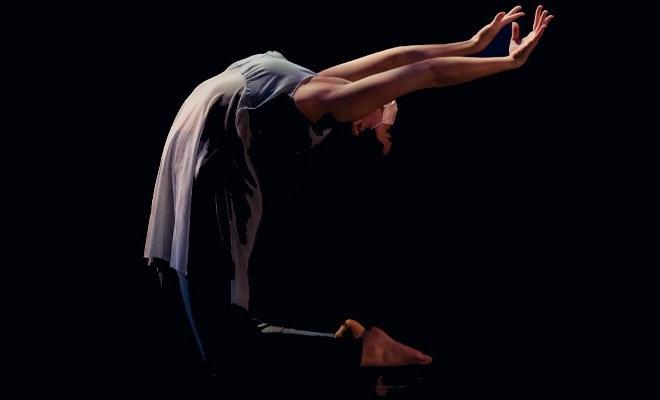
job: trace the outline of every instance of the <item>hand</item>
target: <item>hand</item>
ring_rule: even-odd
[[[416,364],[428,364],[432,363],[432,357],[394,340],[380,328],[374,327],[367,330],[361,324],[356,321],[349,319],[341,326],[335,335],[340,336],[349,331],[355,339],[362,337],[363,342],[361,366],[400,366]]]
[[[388,155],[391,150],[392,144],[390,131],[391,125],[382,123],[375,128],[375,133],[377,140],[381,143],[383,147],[383,152],[381,153],[385,156]]]
[[[379,123],[373,130],[375,133],[377,139],[383,147],[382,154],[385,156],[387,156],[391,150],[392,144],[391,136],[390,131],[392,125],[384,123]],[[354,135],[359,136],[365,131],[361,120],[353,123],[353,131]]]
[[[477,52],[484,50],[492,41],[500,30],[505,26],[525,15],[525,13],[520,11],[523,8],[520,6],[516,6],[507,13],[503,12],[498,13],[490,23],[477,32],[471,39],[474,44],[474,51]]]
[[[548,15],[548,10],[543,10],[543,6],[539,5],[536,10],[534,22],[532,31],[522,39],[520,37],[520,28],[517,22],[513,22],[512,29],[512,35],[509,47],[509,55],[512,59],[515,67],[520,67],[525,63],[531,53],[538,43],[549,23],[554,17],[553,15]]]

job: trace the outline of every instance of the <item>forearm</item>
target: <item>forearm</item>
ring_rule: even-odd
[[[324,93],[318,102],[320,110],[316,114],[321,115],[329,111],[340,121],[353,121],[366,115],[373,110],[390,101],[404,95],[420,90],[458,84],[511,69],[515,66],[510,57],[481,58],[477,57],[440,57],[426,60],[379,73],[345,85],[338,85],[334,90]]]
[[[362,57],[324,70],[319,73],[320,76],[327,76],[343,78],[353,82],[372,75],[399,67],[415,63],[421,61],[438,57],[459,56],[466,56],[477,52],[476,43],[473,39],[465,41],[445,44],[411,45],[402,46],[391,48]]]
[[[443,44],[413,45],[402,46],[392,49],[393,53],[393,57],[396,61],[396,67],[413,63],[433,58],[457,56],[466,56],[477,53],[479,50],[475,41],[471,39],[465,41]]]
[[[455,85],[516,68],[513,60],[509,57],[492,57],[488,58],[472,57],[441,57],[428,60],[430,69],[432,73],[434,86],[439,87]]]

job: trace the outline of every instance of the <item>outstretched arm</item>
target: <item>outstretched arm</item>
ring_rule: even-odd
[[[414,45],[401,46],[385,50],[343,63],[321,71],[318,75],[343,78],[353,82],[365,77],[402,66],[433,58],[455,56],[465,56],[474,54],[486,48],[502,28],[524,15],[520,6],[516,6],[507,13],[503,12],[498,13],[492,21],[480,30],[470,39],[459,42],[444,44]]]
[[[322,86],[315,87],[311,84],[299,90],[297,102],[302,111],[310,120],[315,121],[329,111],[340,121],[354,121],[364,116],[384,104],[408,93],[423,89],[454,85],[522,66],[537,44],[552,17],[544,12],[536,16],[532,32],[520,39],[518,24],[514,23],[509,51],[509,56],[485,58],[473,57],[442,57],[425,60],[371,75],[357,81],[342,85]]]
[[[322,94],[319,99],[319,103],[324,110],[320,115],[330,112],[340,121],[353,121],[359,119],[378,107],[406,94],[416,91],[429,88],[447,86],[465,82],[514,68],[513,60],[509,57],[480,58],[470,57],[443,57],[426,60],[379,73],[345,85],[338,86],[334,89]]]
[[[342,78],[351,81],[357,81],[365,77],[430,58],[446,56],[468,55],[474,53],[474,43],[470,40],[467,41],[445,44],[418,45],[402,46],[392,48],[375,53],[331,67],[320,72],[319,76],[325,76]]]

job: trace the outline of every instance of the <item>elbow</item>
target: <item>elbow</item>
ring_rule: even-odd
[[[423,60],[423,54],[419,51],[411,49],[410,46],[397,46],[399,47],[392,48],[390,56],[387,59],[387,64],[388,69],[392,69],[397,67],[411,64]]]
[[[402,65],[407,65],[405,64],[406,58],[406,51],[403,46],[400,46],[389,49],[389,53],[385,60],[383,67],[387,70],[395,68]]]
[[[428,60],[429,78],[433,87],[445,87],[469,81],[476,78],[470,76],[470,71],[467,72],[465,68],[461,68],[455,57],[447,57]]]
[[[447,78],[446,73],[440,66],[436,60],[430,59],[432,60],[425,60],[420,63],[422,67],[422,73],[426,75],[428,81],[432,87],[440,87],[447,86]]]

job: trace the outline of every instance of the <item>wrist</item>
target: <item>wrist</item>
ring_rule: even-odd
[[[471,38],[463,42],[467,51],[468,51],[468,54],[472,54],[477,53],[483,50],[486,46],[484,45],[482,40],[479,40],[479,39],[476,35]]]
[[[502,57],[505,68],[505,69],[509,70],[516,69],[521,66],[520,65],[520,64],[513,56],[510,55]]]

